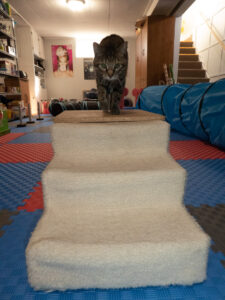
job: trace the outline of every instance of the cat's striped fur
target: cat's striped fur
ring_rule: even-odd
[[[128,63],[127,42],[123,40],[120,36],[116,35],[110,35],[103,39],[100,44],[95,43],[93,44],[95,56],[94,61],[94,65],[96,73],[96,77],[98,93],[98,98],[101,104],[101,108],[105,111],[111,112],[113,114],[120,114],[120,110],[119,106],[120,100],[124,90]]]

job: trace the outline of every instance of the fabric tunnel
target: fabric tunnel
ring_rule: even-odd
[[[195,136],[203,140],[225,149],[225,79],[221,79],[212,83],[198,83],[194,85],[186,84],[176,84],[169,86],[150,86],[144,89],[140,95],[137,103],[136,108],[165,115],[166,119],[170,124],[172,128],[185,134]]]

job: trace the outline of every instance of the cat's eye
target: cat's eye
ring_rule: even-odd
[[[115,65],[115,69],[119,69],[121,66],[122,65],[118,63]]]
[[[108,69],[107,68],[106,64],[100,64],[100,68],[104,69]]]

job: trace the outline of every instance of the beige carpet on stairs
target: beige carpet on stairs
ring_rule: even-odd
[[[42,178],[45,208],[44,213],[33,232],[26,250],[26,256],[29,282],[34,289],[51,290],[60,290],[84,288],[115,288],[178,284],[188,285],[202,281],[206,278],[209,238],[186,210],[183,204],[183,198],[186,176],[185,170],[175,162],[168,152],[169,125],[161,116],[136,110],[122,112],[121,116],[111,116],[99,111],[67,111],[56,117],[52,130],[53,147],[55,154],[53,159],[43,173]]]

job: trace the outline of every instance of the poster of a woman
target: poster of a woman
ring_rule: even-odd
[[[72,45],[52,45],[52,57],[53,69],[53,73],[55,77],[72,77],[73,75],[73,70]]]

